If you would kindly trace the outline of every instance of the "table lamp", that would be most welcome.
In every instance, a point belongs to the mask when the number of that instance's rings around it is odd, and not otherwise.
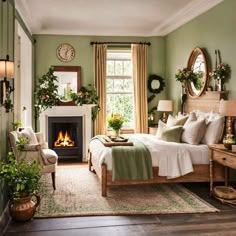
[[[221,99],[220,102],[219,113],[222,115],[227,117],[226,124],[226,134],[234,134],[233,125],[233,118],[231,117],[236,117],[236,100],[225,100]]]
[[[161,119],[165,124],[167,121],[167,116],[166,112],[172,112],[173,110],[173,101],[171,100],[159,100],[158,106],[157,107],[157,111],[162,111],[163,113],[163,115]]]

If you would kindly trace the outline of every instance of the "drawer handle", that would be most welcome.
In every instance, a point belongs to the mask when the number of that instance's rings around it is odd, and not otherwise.
[[[227,159],[225,158],[221,158],[225,161]]]

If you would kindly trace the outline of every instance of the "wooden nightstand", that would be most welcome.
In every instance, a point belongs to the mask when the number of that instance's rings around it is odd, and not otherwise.
[[[224,166],[225,168],[225,186],[228,186],[229,174],[229,168],[231,168],[236,169],[236,153],[228,150],[225,148],[223,144],[215,144],[213,145],[209,145],[209,151],[210,171],[210,195],[212,196],[213,191],[214,177],[214,173],[213,168],[214,162],[219,163],[219,164]]]
[[[156,135],[158,127],[148,127],[148,133],[154,135]]]

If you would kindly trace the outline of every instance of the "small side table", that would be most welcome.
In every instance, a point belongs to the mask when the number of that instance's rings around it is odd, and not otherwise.
[[[231,168],[236,169],[236,153],[226,149],[223,144],[214,144],[207,147],[209,147],[209,151],[210,171],[210,193],[211,197],[213,194],[214,174],[213,168],[214,162],[218,163],[224,166],[225,168],[225,186],[228,186],[229,174],[229,168]]]
[[[158,127],[148,127],[148,133],[154,135],[156,135]]]

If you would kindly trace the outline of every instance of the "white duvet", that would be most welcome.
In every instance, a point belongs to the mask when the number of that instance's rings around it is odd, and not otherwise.
[[[176,178],[187,174],[193,171],[193,164],[209,164],[208,155],[208,149],[207,145],[193,145],[182,143],[167,142],[160,140],[153,135],[145,134],[135,134],[129,135],[131,142],[132,139],[141,141],[146,145],[150,152],[152,160],[152,167],[159,167],[159,176],[165,176],[168,178]],[[106,147],[97,139],[93,139],[89,145],[89,149],[92,154],[92,158],[100,167],[102,163],[107,163],[107,169],[112,171],[112,166],[111,147]]]

